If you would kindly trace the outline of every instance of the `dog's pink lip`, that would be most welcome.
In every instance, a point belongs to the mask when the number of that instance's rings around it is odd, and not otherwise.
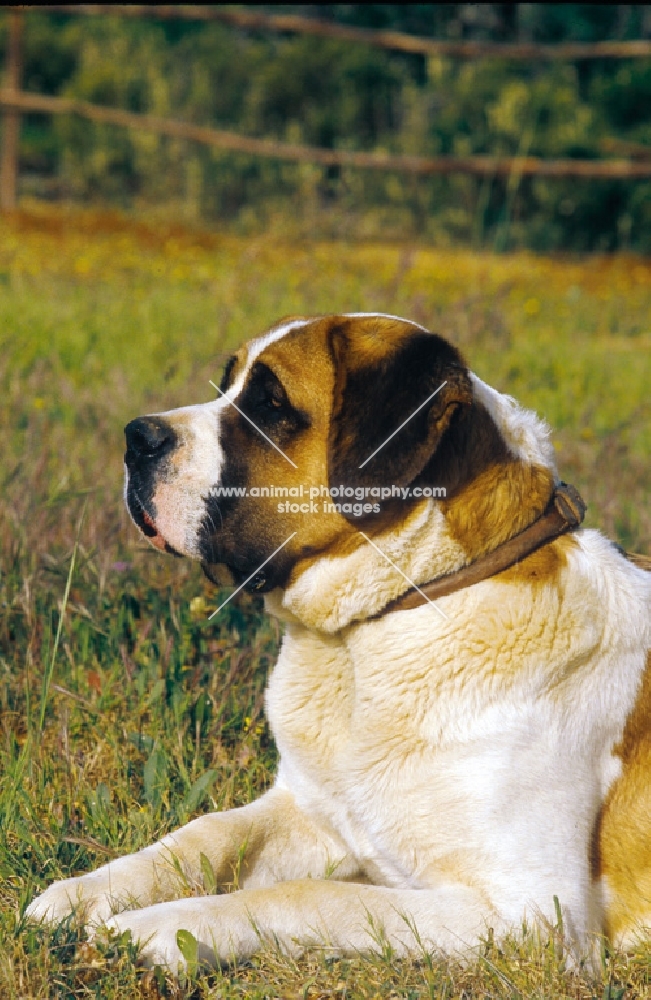
[[[153,546],[161,551],[166,552],[166,544],[165,540],[158,530],[154,521],[147,512],[143,509],[142,514],[143,523],[149,530],[144,532]]]

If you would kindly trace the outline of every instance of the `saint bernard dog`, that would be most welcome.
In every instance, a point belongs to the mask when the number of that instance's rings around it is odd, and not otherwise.
[[[474,376],[454,346],[415,323],[382,314],[356,314],[286,319],[240,349],[228,363],[215,401],[134,419],[126,428],[126,501],[134,522],[158,549],[199,559],[210,576],[265,593],[266,606],[284,625],[282,648],[268,684],[265,707],[281,758],[272,790],[245,807],[203,815],[150,847],[50,887],[30,905],[27,916],[53,924],[77,909],[90,926],[131,932],[146,962],[177,970],[183,959],[176,935],[183,928],[195,936],[200,960],[215,963],[247,958],[270,940],[295,955],[311,947],[349,956],[390,946],[398,954],[472,955],[491,932],[496,938],[520,927],[556,924],[559,904],[567,946],[578,961],[593,953],[602,936],[625,948],[651,928],[651,575],[598,532],[571,526],[492,569],[486,562],[545,518],[559,485],[549,430],[537,417]],[[200,894],[207,859],[219,893]],[[447,577],[453,583],[438,599],[427,598],[428,587]],[[488,565],[465,586],[453,584],[468,568]],[[239,888],[227,892],[239,861]]]

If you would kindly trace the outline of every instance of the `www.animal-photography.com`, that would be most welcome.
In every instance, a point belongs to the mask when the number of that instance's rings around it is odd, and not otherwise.
[[[564,997],[621,1000],[651,994],[651,132],[651,6],[614,4],[104,5],[6,6],[0,14],[0,439],[2,443],[0,543],[0,998]]]

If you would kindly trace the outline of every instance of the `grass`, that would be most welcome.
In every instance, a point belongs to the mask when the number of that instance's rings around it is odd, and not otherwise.
[[[261,331],[282,314],[377,309],[413,317],[456,341],[482,378],[542,413],[553,426],[562,477],[578,486],[589,505],[588,520],[629,548],[650,551],[651,351],[651,262],[635,258],[543,259],[521,254],[501,257],[391,245],[338,243],[299,245],[279,238],[250,240],[134,221],[100,213],[33,207],[0,222],[0,692],[0,997],[364,997],[598,997],[607,1000],[651,994],[651,947],[632,955],[604,955],[598,978],[566,969],[552,929],[538,940],[526,932],[499,949],[489,940],[474,967],[381,958],[335,961],[314,954],[296,962],[268,951],[252,964],[179,985],[138,968],[128,943],[97,949],[72,922],[50,933],[24,925],[21,914],[32,895],[54,879],[86,871],[117,855],[138,849],[201,811],[249,802],[271,783],[277,756],[262,714],[264,681],[278,648],[279,628],[263,614],[260,599],[241,594],[210,624],[207,615],[228,595],[209,586],[195,565],[162,556],[143,543],[129,523],[121,501],[122,426],[136,414],[213,398],[209,383],[234,345]]]

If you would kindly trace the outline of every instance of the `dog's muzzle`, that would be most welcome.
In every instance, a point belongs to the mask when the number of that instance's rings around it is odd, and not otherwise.
[[[145,416],[134,419],[125,428],[126,443],[127,447],[124,459],[127,471],[127,481],[126,500],[129,511],[135,523],[145,536],[161,551],[173,551],[159,532],[155,522],[156,513],[153,500],[157,479],[164,467],[166,458],[177,446],[176,434],[168,423],[160,417],[152,416]]]

